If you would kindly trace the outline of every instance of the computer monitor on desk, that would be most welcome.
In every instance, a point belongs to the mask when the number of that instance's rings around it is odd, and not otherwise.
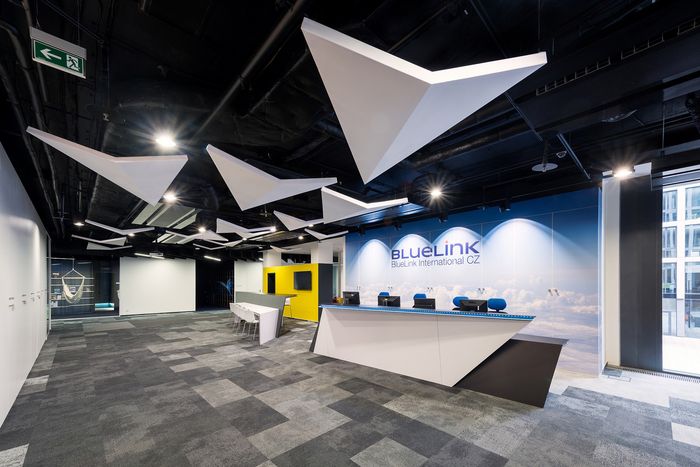
[[[342,296],[343,294],[343,304],[348,305],[360,305],[360,296],[359,292],[355,291],[343,291]]]
[[[413,308],[418,309],[429,309],[434,310],[436,307],[436,303],[434,298],[414,298],[414,304]]]
[[[400,298],[399,296],[395,296],[379,295],[378,298],[378,306],[395,307],[400,307]]]
[[[460,311],[470,311],[474,312],[487,313],[488,309],[486,300],[460,300]]]

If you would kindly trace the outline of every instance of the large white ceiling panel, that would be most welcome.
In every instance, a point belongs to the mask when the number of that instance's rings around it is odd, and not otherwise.
[[[26,131],[37,138],[138,197],[152,205],[156,205],[187,161],[187,155],[174,155],[127,157],[115,157],[50,134],[29,126]]]
[[[318,189],[324,186],[333,184],[337,182],[336,178],[281,179],[273,176],[209,144],[206,148],[216,166],[241,210],[245,210],[310,191]]]
[[[279,218],[286,228],[290,231],[296,230],[305,227],[309,227],[313,225],[322,223],[324,219],[317,219],[306,221],[284,213],[277,211],[273,211],[274,215]]]
[[[302,31],[318,69],[360,173],[366,184],[501,94],[546,63],[545,52],[525,56],[432,72],[306,18],[302,24]]]
[[[403,198],[379,202],[367,203],[363,202],[324,187],[321,191],[322,192],[323,218],[324,223],[330,223],[376,211],[408,203],[408,198]]]

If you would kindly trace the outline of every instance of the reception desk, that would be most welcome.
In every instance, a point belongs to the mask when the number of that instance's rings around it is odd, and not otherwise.
[[[321,305],[319,322],[310,350],[317,354],[344,360],[443,385],[464,387],[535,405],[543,405],[561,348],[567,341],[519,334],[535,317],[523,315],[397,308],[391,307],[336,305]],[[532,355],[531,368],[524,373],[510,366],[522,366],[524,359],[531,358],[523,353]],[[497,381],[489,381],[490,374],[498,374]],[[486,383],[493,382],[493,389],[483,382],[486,374]],[[478,376],[477,388],[472,380],[474,376]]]

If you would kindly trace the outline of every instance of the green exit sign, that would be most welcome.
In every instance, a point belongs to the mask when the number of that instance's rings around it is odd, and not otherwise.
[[[35,28],[31,28],[30,33],[32,41],[32,56],[33,60],[44,65],[49,66],[73,75],[85,78],[86,50],[81,47],[49,34]]]

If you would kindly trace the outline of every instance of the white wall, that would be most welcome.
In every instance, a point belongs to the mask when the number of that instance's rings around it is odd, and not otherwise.
[[[235,261],[234,266],[234,292],[239,292],[243,291],[247,292],[262,293],[263,277],[263,262],[257,261],[253,262],[241,261]]]
[[[47,236],[46,231],[5,152],[0,144],[0,256],[3,266],[0,270],[0,425],[4,421],[47,336],[47,277]]]
[[[195,259],[158,259],[123,257],[120,260],[120,315],[127,315],[171,312],[194,311],[196,306],[195,301],[196,273]]]

